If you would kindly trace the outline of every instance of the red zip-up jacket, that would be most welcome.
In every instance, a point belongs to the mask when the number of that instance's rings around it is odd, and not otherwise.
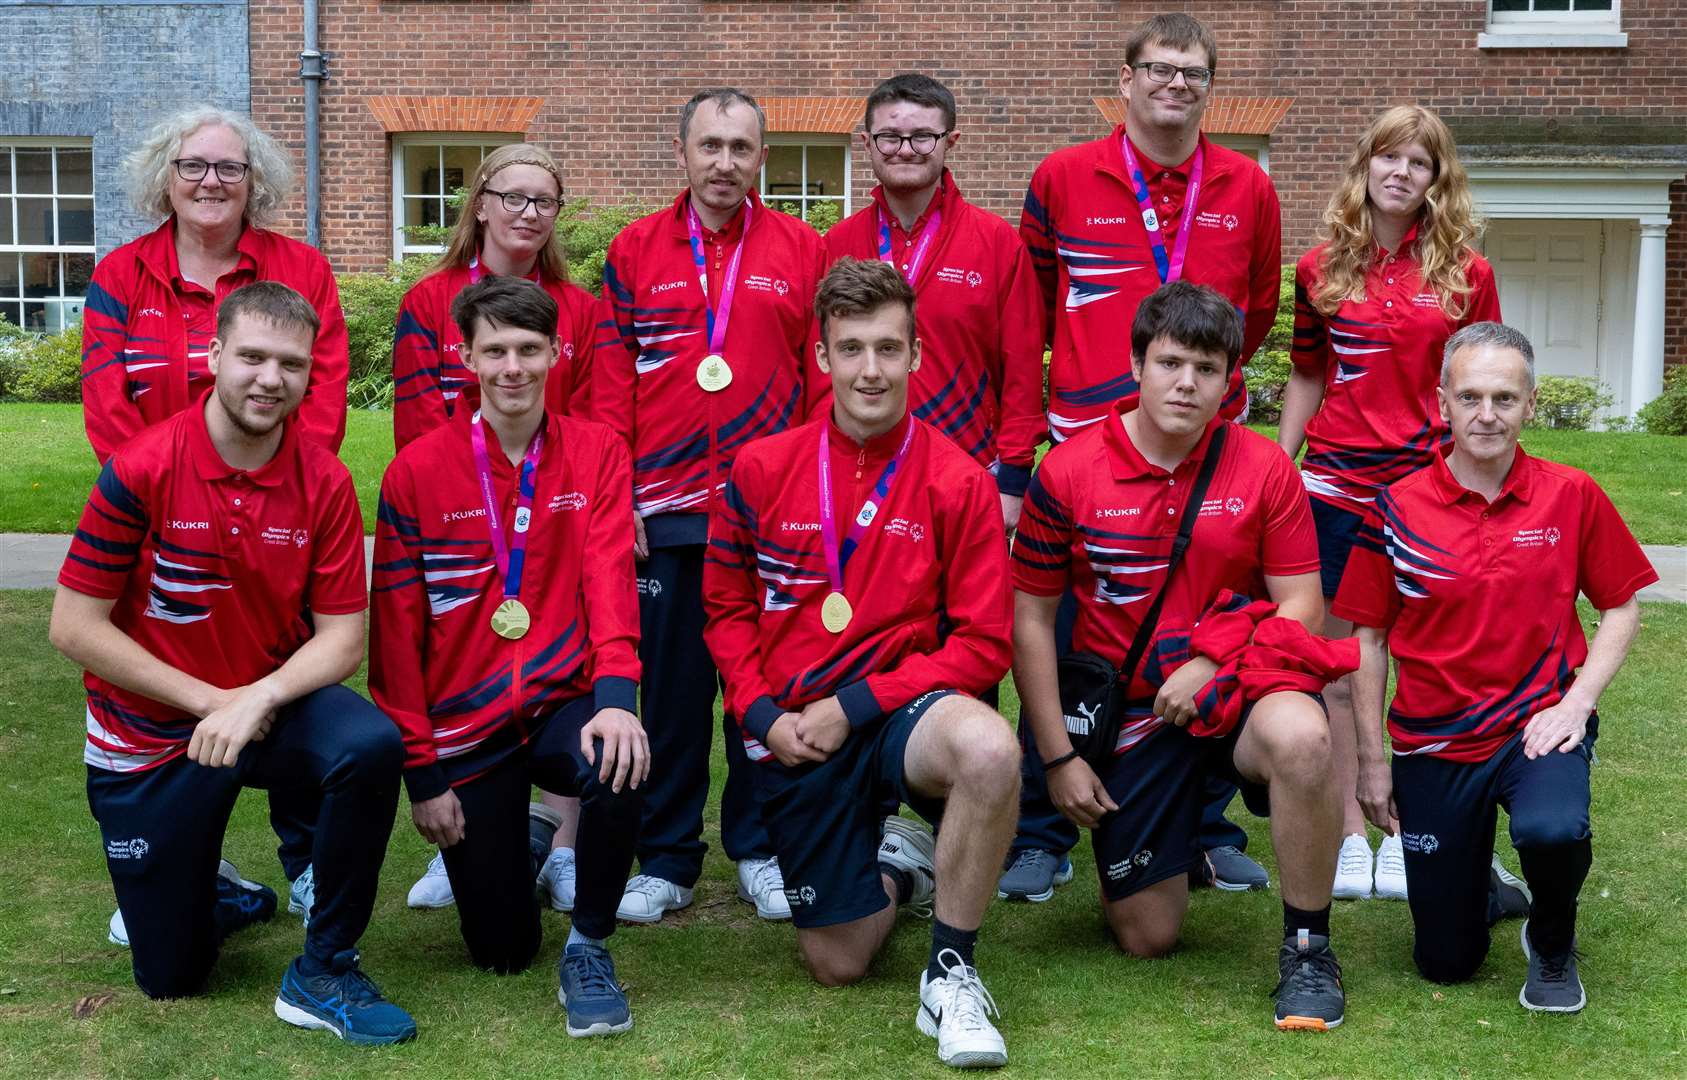
[[[689,192],[682,192],[670,207],[631,224],[610,243],[604,274],[604,293],[614,321],[599,337],[591,382],[594,417],[621,434],[632,448],[634,501],[645,519],[678,518],[646,522],[653,545],[705,542],[707,513],[724,485],[734,457],[750,441],[802,422],[830,386],[813,359],[817,328],[812,302],[826,263],[821,237],[801,219],[767,208],[752,191],[748,198],[752,211],[723,353],[733,372],[730,386],[710,394],[696,382],[696,368],[709,353],[706,304],[692,257],[685,213]],[[711,289],[718,291],[720,274],[711,274]]]
[[[915,282],[917,334],[921,342],[921,362],[911,381],[909,406],[914,416],[938,428],[994,474],[1003,494],[1022,495],[1030,479],[1036,448],[1044,438],[1042,357],[1044,341],[1042,295],[1026,249],[1014,229],[1001,218],[966,201],[945,168],[934,202],[907,233],[889,212],[881,188],[874,188],[872,204],[833,227],[824,237],[829,263],[846,256],[869,260],[879,258],[880,212],[891,225],[891,255],[900,264],[907,263],[933,211],[943,215]]]
[[[1123,124],[1106,137],[1054,152],[1037,167],[1026,194],[1020,229],[1042,285],[1052,346],[1048,413],[1051,435],[1060,441],[1109,414],[1114,401],[1135,396],[1136,384],[1130,369],[1130,330],[1138,305],[1161,285],[1147,233],[1122,155]],[[1244,319],[1244,347],[1221,412],[1227,419],[1239,416],[1248,404],[1241,371],[1272,327],[1278,306],[1281,270],[1280,206],[1271,180],[1252,160],[1200,137],[1205,169],[1181,279],[1211,287],[1234,303]],[[1174,248],[1192,161],[1160,167],[1135,148],[1154,202],[1168,255]]]
[[[489,620],[503,598],[475,466],[468,421],[445,424],[402,449],[385,472],[379,506],[373,578],[369,687],[374,700],[401,729],[406,749],[405,780],[412,802],[430,798],[485,771],[529,741],[533,720],[590,691],[597,707],[633,709],[640,670],[629,463],[625,446],[607,428],[591,421],[547,415],[545,444],[538,464],[520,597],[533,621],[525,637],[510,642],[493,633]],[[514,517],[519,474],[488,433],[494,492],[505,528]],[[475,751],[472,770],[452,760]]]
[[[174,215],[152,232],[116,249],[98,263],[89,282],[83,317],[82,397],[86,430],[97,459],[103,464],[119,446],[142,430],[190,406],[186,332],[176,287]],[[216,298],[219,303],[236,288],[257,280],[274,280],[290,286],[310,301],[322,322],[315,343],[308,388],[295,420],[303,437],[336,453],[346,432],[346,384],[349,371],[347,330],[335,280],[327,260],[318,250],[275,232],[248,226],[238,239],[239,267],[217,283]]]
[[[999,499],[993,480],[974,460],[928,425],[905,416],[896,428],[862,446],[841,432],[828,417],[757,442],[740,454],[714,519],[704,568],[705,640],[725,680],[726,712],[739,718],[750,758],[766,761],[765,734],[781,713],[836,694],[855,730],[862,730],[929,690],[954,689],[977,694],[1001,681],[1011,662],[1012,595]],[[910,448],[872,525],[844,569],[844,590],[855,611],[843,633],[831,634],[821,623],[821,606],[832,589],[822,542],[817,458],[823,437],[830,457],[840,541],[913,423],[916,427]]]
[[[479,381],[460,363],[461,335],[450,311],[456,296],[470,283],[471,271],[467,266],[442,268],[420,279],[404,296],[397,316],[392,358],[395,393],[393,416],[395,449],[401,449],[462,411],[471,415],[479,406]],[[576,285],[546,279],[538,282],[557,303],[560,357],[546,382],[546,411],[558,415],[585,415],[588,410],[587,382],[599,318],[608,319],[594,296]]]

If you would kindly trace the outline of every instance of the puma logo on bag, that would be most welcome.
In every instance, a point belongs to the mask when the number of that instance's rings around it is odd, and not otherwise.
[[[1080,715],[1076,716],[1068,714],[1064,715],[1065,727],[1069,734],[1084,736],[1089,734],[1097,719],[1098,705],[1079,703],[1075,706]]]

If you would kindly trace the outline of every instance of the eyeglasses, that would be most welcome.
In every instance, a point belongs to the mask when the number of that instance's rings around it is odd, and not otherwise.
[[[506,192],[489,189],[483,189],[485,194],[498,197],[506,211],[518,215],[524,213],[529,205],[533,206],[539,216],[547,218],[554,217],[558,214],[562,204],[559,199],[551,197],[533,197],[517,192]]]
[[[1198,66],[1183,67],[1161,62],[1144,62],[1131,65],[1134,70],[1145,70],[1150,80],[1158,84],[1169,84],[1175,76],[1181,73],[1186,84],[1191,87],[1204,88],[1210,85],[1213,75],[1212,69]]]
[[[949,134],[948,130],[936,133],[922,131],[906,136],[890,131],[881,131],[871,134],[870,138],[882,156],[890,157],[900,152],[904,144],[910,146],[916,155],[925,156],[933,152],[938,142]]]
[[[238,183],[245,178],[249,169],[248,163],[235,161],[222,161],[210,162],[194,158],[172,160],[178,175],[183,181],[194,182],[202,181],[209,171],[214,170],[219,181],[229,184]]]

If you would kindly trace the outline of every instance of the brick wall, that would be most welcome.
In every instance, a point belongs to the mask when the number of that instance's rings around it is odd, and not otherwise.
[[[765,2],[442,2],[438,0],[333,0],[323,12],[323,47],[334,54],[324,94],[324,246],[340,267],[373,268],[390,252],[389,140],[363,99],[384,94],[544,97],[545,102],[526,136],[551,148],[564,165],[570,197],[655,203],[670,197],[681,179],[669,153],[677,105],[702,85],[735,84],[757,95],[862,98],[877,80],[898,70],[923,70],[949,83],[960,103],[963,138],[951,160],[963,189],[976,201],[1013,219],[1034,164],[1054,148],[1099,136],[1106,128],[1091,98],[1114,93],[1125,32],[1155,7],[1136,2],[1013,0],[997,3],[889,0],[824,3]],[[1484,7],[1480,0],[1430,0],[1391,8],[1357,1],[1233,0],[1182,4],[1213,26],[1221,41],[1218,94],[1296,99],[1271,139],[1271,170],[1284,204],[1286,259],[1310,246],[1335,173],[1357,134],[1383,106],[1414,99],[1465,122],[1563,124],[1577,133],[1680,126],[1687,111],[1687,47],[1680,35],[1680,0],[1624,0],[1623,21],[1630,47],[1619,50],[1476,50]],[[299,3],[282,0],[251,7],[252,105],[261,124],[298,147],[302,128],[297,70]],[[1669,360],[1687,362],[1687,215],[1678,184],[1673,234]],[[859,149],[853,170],[863,197],[871,176]]]

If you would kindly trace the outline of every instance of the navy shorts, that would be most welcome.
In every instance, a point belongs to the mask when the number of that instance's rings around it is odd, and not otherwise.
[[[1099,776],[1119,810],[1105,816],[1090,833],[1103,896],[1109,901],[1121,900],[1159,882],[1188,872],[1202,859],[1200,836],[1208,776],[1215,776],[1237,786],[1249,811],[1259,817],[1269,817],[1268,787],[1243,778],[1233,765],[1234,750],[1253,707],[1249,702],[1235,728],[1223,738],[1200,738],[1177,726],[1164,725],[1100,770]],[[1320,694],[1310,695],[1322,707]]]
[[[886,808],[904,802],[933,824],[941,817],[943,801],[919,796],[908,789],[903,769],[907,741],[929,707],[957,691],[942,690],[926,693],[885,718],[877,729],[867,734],[852,734],[827,761],[790,768],[771,758],[755,765],[755,778],[763,803],[764,819],[778,857],[795,926],[816,928],[859,920],[883,910],[889,902],[880,877],[877,855]]]
[[[1364,517],[1362,512],[1341,507],[1321,499],[1308,496],[1312,512],[1319,550],[1321,587],[1325,598],[1332,598],[1337,594],[1344,571]]]
[[[1494,846],[1498,805],[1509,811],[1511,844],[1518,849],[1553,848],[1590,838],[1590,772],[1599,718],[1590,716],[1586,737],[1575,750],[1528,759],[1522,749],[1523,734],[1519,731],[1485,762],[1457,762],[1425,755],[1394,755],[1391,765],[1395,800],[1399,815],[1409,901],[1415,929],[1414,958],[1425,974],[1440,981],[1455,981],[1473,972],[1489,949],[1489,927],[1499,915],[1489,905],[1489,869]]]

